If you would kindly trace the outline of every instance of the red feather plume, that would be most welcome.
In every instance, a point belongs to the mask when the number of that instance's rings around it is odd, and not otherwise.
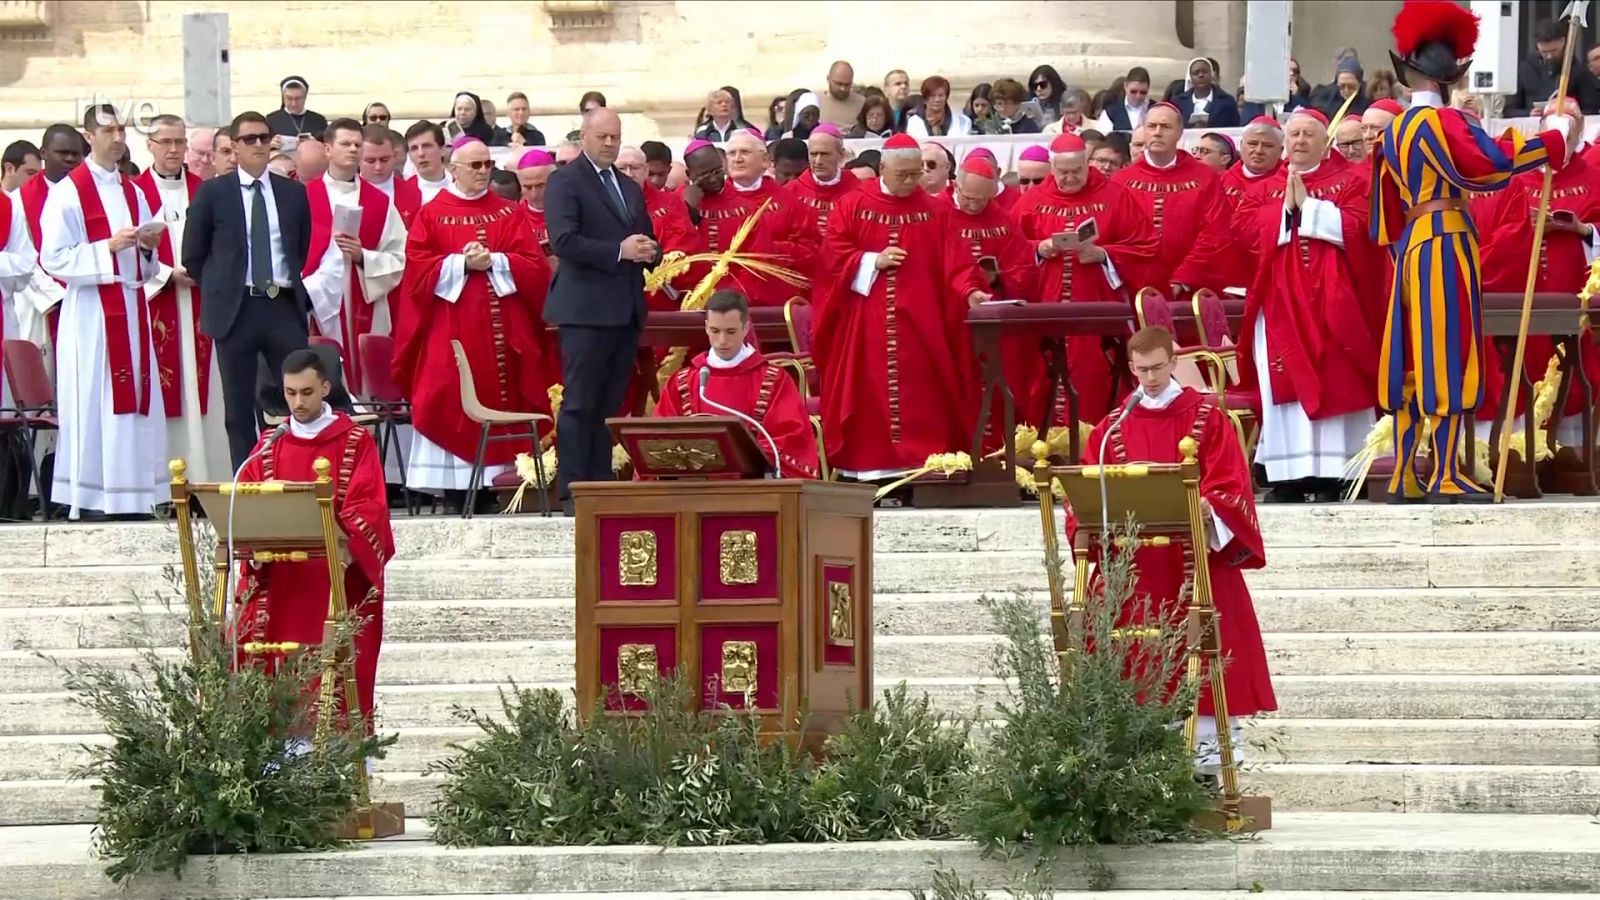
[[[1402,58],[1410,57],[1417,48],[1426,43],[1441,42],[1448,44],[1458,60],[1472,56],[1479,33],[1479,17],[1451,0],[1407,0],[1391,26],[1398,53]]]

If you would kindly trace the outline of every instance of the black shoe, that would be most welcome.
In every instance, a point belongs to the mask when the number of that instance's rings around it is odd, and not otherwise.
[[[1410,505],[1421,504],[1429,502],[1429,496],[1425,494],[1424,495],[1410,496],[1402,493],[1389,493],[1386,495],[1388,504]]]
[[[575,501],[569,498],[561,501],[562,513],[565,518],[574,518],[576,514]]]
[[[1303,503],[1307,500],[1305,493],[1299,482],[1277,484],[1270,488],[1262,498],[1262,502],[1274,504],[1291,503]]]
[[[1312,501],[1318,503],[1337,503],[1342,502],[1349,488],[1349,483],[1331,478],[1317,478],[1312,480]]]

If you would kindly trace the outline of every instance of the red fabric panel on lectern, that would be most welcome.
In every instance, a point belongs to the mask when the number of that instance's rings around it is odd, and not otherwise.
[[[599,597],[600,602],[629,602],[675,600],[677,596],[675,525],[674,516],[602,516],[597,522],[599,553],[598,565],[600,570]],[[620,558],[621,540],[624,532],[647,531],[655,535],[655,576],[653,584],[623,584]]]
[[[701,644],[702,708],[711,709],[724,705],[733,708],[745,708],[745,695],[741,692],[723,691],[723,643],[733,641],[748,641],[756,644],[757,678],[753,696],[758,709],[777,709],[779,701],[779,652],[777,623],[758,623],[754,624],[710,624],[701,626]]]
[[[777,562],[777,522],[775,514],[723,515],[703,515],[701,522],[700,594],[703,601],[751,600],[768,599],[777,602],[778,583]],[[754,532],[755,538],[757,567],[756,578],[753,583],[724,584],[721,579],[721,548],[724,533],[739,531]]]
[[[601,626],[598,637],[599,653],[600,681],[605,698],[605,708],[609,710],[639,710],[648,708],[647,701],[632,694],[621,694],[617,691],[619,650],[623,644],[642,644],[655,646],[658,674],[665,679],[676,667],[676,628],[670,626]]]
[[[823,637],[823,660],[826,665],[850,666],[856,664],[855,646],[851,644],[836,644],[830,638],[830,584],[841,583],[849,586],[852,603],[852,616],[855,627],[856,640],[860,639],[860,632],[863,627],[871,627],[871,623],[863,624],[859,608],[859,595],[854,578],[854,566],[832,564],[823,566],[820,601],[816,604],[821,620],[821,633]]]

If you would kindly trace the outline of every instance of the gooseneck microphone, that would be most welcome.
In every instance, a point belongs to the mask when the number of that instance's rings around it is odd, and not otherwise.
[[[781,465],[778,449],[771,435],[760,422],[742,412],[711,400],[706,393],[710,375],[710,367],[703,367],[699,370],[698,385],[698,396],[703,404],[728,413],[753,426],[765,439],[772,451],[773,457],[774,477],[782,478]]]
[[[227,526],[228,537],[227,554],[228,565],[225,572],[223,597],[225,601],[223,620],[224,627],[231,622],[234,602],[233,581],[235,570],[234,513],[238,491],[239,477],[252,460],[265,454],[290,428],[291,414],[270,433],[256,450],[249,454],[235,471],[232,480],[232,489],[229,495]],[[237,629],[228,629],[231,635],[230,648],[230,668],[236,664],[238,635]]]
[[[1108,498],[1105,453],[1110,434],[1117,429],[1138,404],[1144,394],[1142,386],[1135,388],[1128,398],[1117,417],[1103,435],[1097,457],[1100,462],[1098,473],[1102,507],[1102,542],[1103,548],[1109,540],[1109,521]]]

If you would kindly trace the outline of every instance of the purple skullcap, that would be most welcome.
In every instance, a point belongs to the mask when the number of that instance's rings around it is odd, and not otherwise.
[[[764,136],[762,131],[752,126],[743,130],[759,141],[765,142]]]
[[[528,150],[518,159],[517,168],[541,167],[555,165],[556,159],[548,150],[538,148]]]
[[[810,134],[815,135],[828,135],[839,139],[843,139],[843,135],[840,129],[836,126],[830,123],[821,123],[812,128]]]
[[[689,154],[694,153],[703,148],[714,146],[712,142],[702,139],[697,139],[691,141],[686,147],[684,153],[685,160]]]
[[[469,134],[463,134],[456,137],[451,143],[449,148],[453,151],[458,150],[471,142],[483,143],[481,139],[476,136]]]
[[[1049,152],[1045,146],[1041,145],[1030,145],[1022,150],[1018,158],[1019,161],[1050,162],[1050,157]]]

